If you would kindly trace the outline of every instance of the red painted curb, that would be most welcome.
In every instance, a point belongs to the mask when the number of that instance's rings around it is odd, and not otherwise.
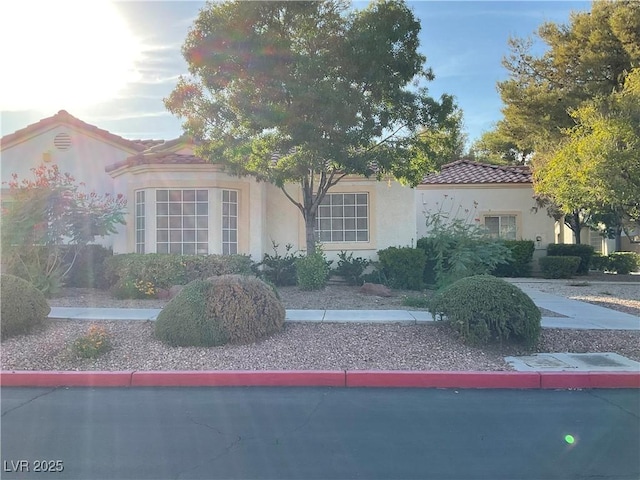
[[[593,388],[640,388],[640,372],[540,372],[540,388],[544,389]]]
[[[93,371],[0,371],[0,387],[103,387],[226,386],[282,386],[367,387],[460,388],[489,389],[539,389],[640,388],[640,372],[541,372],[485,371],[481,372],[415,371],[307,371],[149,371],[145,372],[125,371],[115,372]]]
[[[345,371],[339,371],[150,371],[148,372],[134,372],[131,381],[131,386],[135,387],[144,386],[322,386],[345,387]]]
[[[540,381],[538,372],[483,372],[435,371],[431,372],[417,371],[346,371],[346,387],[405,387],[428,388],[501,388],[524,389],[535,389],[540,388]]]
[[[7,387],[60,387],[64,386],[73,387],[129,387],[131,384],[132,371],[109,372],[97,371],[0,371],[0,386]]]

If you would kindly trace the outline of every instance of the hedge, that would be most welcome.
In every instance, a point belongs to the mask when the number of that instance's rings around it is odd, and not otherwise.
[[[591,245],[581,244],[549,244],[547,250],[547,256],[575,256],[580,258],[580,262],[576,274],[579,275],[588,275],[590,263],[590,259],[594,253],[594,249]]]

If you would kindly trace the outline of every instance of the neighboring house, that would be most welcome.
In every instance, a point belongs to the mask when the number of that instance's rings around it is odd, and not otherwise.
[[[417,233],[420,238],[427,233],[426,221],[427,215],[439,212],[485,226],[493,237],[514,240],[535,240],[535,257],[545,256],[548,243],[555,243],[559,225],[547,215],[546,209],[537,206],[534,196],[531,171],[528,166],[503,166],[478,163],[467,160],[460,160],[443,166],[440,173],[428,175],[416,189]]]
[[[220,165],[211,164],[194,155],[194,145],[185,138],[168,141],[135,141],[127,140],[81,121],[64,111],[2,138],[0,142],[2,182],[9,181],[13,172],[23,178],[31,175],[30,169],[43,163],[57,163],[62,172],[68,172],[98,193],[124,194],[128,200],[127,224],[103,242],[117,253],[136,252],[233,254],[250,254],[254,260],[260,260],[265,253],[273,253],[272,242],[279,244],[281,254],[288,243],[301,250],[305,249],[304,222],[299,210],[273,185],[257,182],[251,177],[236,177],[226,174]],[[377,250],[394,245],[407,245],[415,241],[415,221],[414,190],[394,181],[382,182],[360,177],[347,177],[330,190],[318,212],[318,234],[329,257],[334,259],[340,250],[355,251],[357,256],[374,257]],[[295,184],[286,189],[295,198],[301,194]]]

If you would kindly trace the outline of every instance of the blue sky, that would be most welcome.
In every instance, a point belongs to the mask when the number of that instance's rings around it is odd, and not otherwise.
[[[175,138],[181,134],[180,122],[165,110],[162,100],[171,92],[180,74],[186,73],[187,66],[180,53],[180,48],[192,23],[203,3],[191,1],[170,2],[156,1],[105,3],[59,0],[45,4],[57,6],[33,19],[33,3],[22,2],[28,7],[9,7],[5,1],[0,8],[0,17],[3,21],[4,38],[0,37],[2,62],[6,69],[0,79],[0,134],[5,135],[63,109],[85,121],[127,138]],[[571,11],[589,11],[591,2],[531,1],[414,1],[409,3],[422,23],[421,50],[437,78],[428,85],[431,96],[438,97],[444,93],[453,94],[464,113],[465,128],[472,142],[501,118],[501,104],[495,83],[507,77],[500,60],[508,53],[507,41],[510,36],[528,37],[544,22],[568,23]],[[7,42],[22,46],[19,50],[6,49]],[[356,9],[365,6],[367,2],[354,2]]]

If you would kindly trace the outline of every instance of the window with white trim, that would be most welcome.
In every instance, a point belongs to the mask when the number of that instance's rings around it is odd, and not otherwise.
[[[316,230],[319,242],[369,242],[369,216],[368,193],[331,193],[326,195],[318,207]]]
[[[237,254],[238,250],[238,192],[234,190],[222,190],[222,252],[224,255]]]
[[[145,191],[135,191],[135,229],[136,253],[145,253]]]
[[[193,254],[208,254],[209,228],[209,201],[208,190],[202,189],[158,189],[156,193],[156,253],[167,253],[188,255]]]
[[[516,215],[500,215],[492,216],[486,215],[484,218],[484,224],[489,233],[492,238],[499,238],[507,240],[517,240],[517,230]]]

